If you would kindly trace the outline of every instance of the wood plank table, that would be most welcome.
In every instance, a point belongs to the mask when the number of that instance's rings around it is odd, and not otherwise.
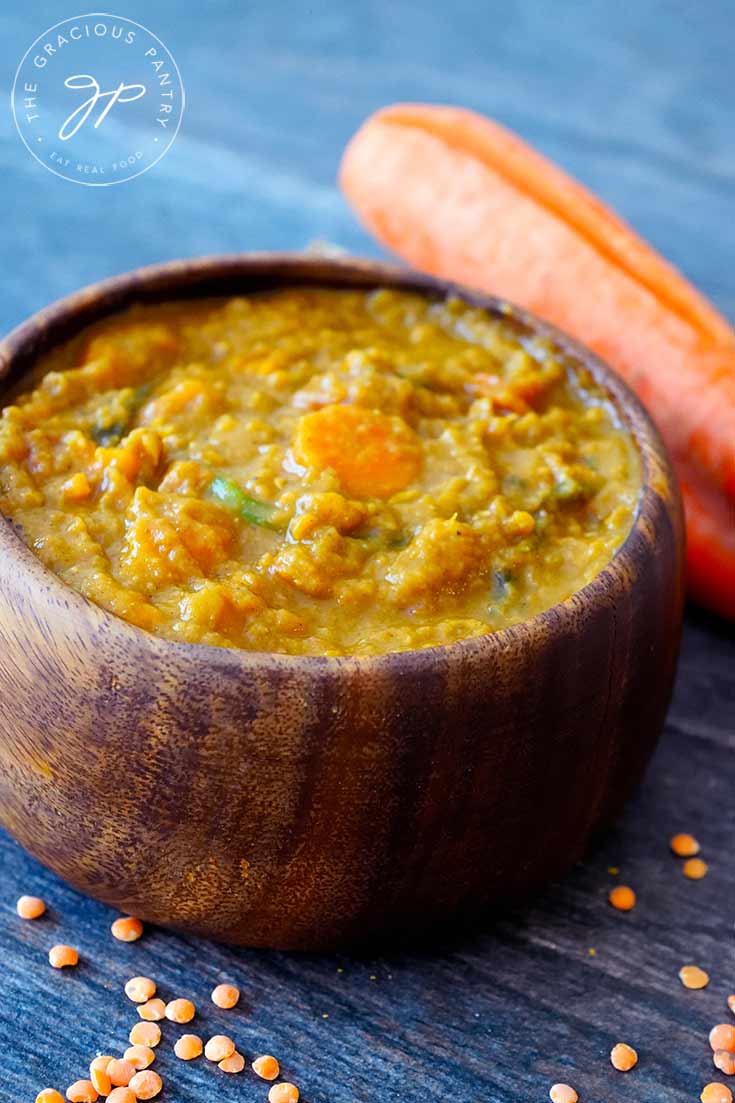
[[[65,887],[5,836],[0,837],[0,1103],[30,1102],[43,1085],[67,1087],[97,1051],[119,1051],[136,1016],[121,987],[131,974],[153,975],[165,996],[188,995],[200,1005],[197,1033],[232,1032],[245,1053],[274,1052],[308,1103],[532,1103],[544,1100],[555,1079],[574,1083],[583,1103],[693,1103],[714,1072],[705,1035],[712,1024],[728,1019],[724,998],[735,989],[735,878],[735,652],[732,629],[690,610],[675,697],[662,743],[641,789],[618,824],[568,878],[471,937],[380,957],[323,957],[236,950],[151,929],[139,943],[120,946],[108,935],[113,912]],[[172,0],[133,0],[123,13],[146,24],[172,47],[187,85],[188,109],[181,135],[161,165],[132,182],[99,191],[75,186],[47,174],[26,154],[6,109],[0,113],[0,195],[3,201],[0,327],[4,330],[56,296],[115,271],[168,257],[253,248],[301,248],[313,237],[333,240],[360,254],[378,252],[357,227],[333,184],[339,152],[361,118],[385,101],[413,98],[464,102],[511,124],[606,197],[733,317],[735,313],[735,149],[732,6],[729,0],[710,0],[703,6],[658,0],[639,5],[458,0],[441,8],[421,0],[327,0],[247,6],[225,0],[187,7]],[[250,1074],[232,1078],[174,1058],[169,1043],[180,1031],[167,1024],[157,1060],[171,1103],[265,1101],[267,1089]],[[65,14],[54,0],[0,10],[0,55],[8,75],[35,36]],[[687,881],[668,847],[669,836],[680,829],[699,836],[711,869],[704,881]],[[46,966],[46,950],[55,941],[72,941],[82,953],[80,968],[60,974]],[[223,978],[240,984],[244,996],[235,1012],[217,1012],[207,994]],[[38,923],[21,923],[13,905],[20,892],[40,893],[51,905]],[[639,1049],[640,1065],[625,1077],[610,1068],[608,1050],[621,1039]],[[605,902],[611,885],[622,880],[637,888],[639,904],[631,914],[615,913]],[[683,990],[676,973],[687,962],[709,970],[712,984],[700,993]]]

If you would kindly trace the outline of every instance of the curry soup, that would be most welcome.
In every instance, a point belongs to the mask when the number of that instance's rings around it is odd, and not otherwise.
[[[132,624],[172,640],[308,655],[374,654],[448,643],[510,625],[564,600],[605,566],[630,530],[642,483],[638,451],[604,393],[586,372],[564,361],[548,342],[520,336],[514,325],[455,299],[435,302],[407,292],[294,289],[245,297],[140,307],[98,324],[39,363],[35,389],[16,397],[0,417],[0,506],[41,560],[73,589]]]

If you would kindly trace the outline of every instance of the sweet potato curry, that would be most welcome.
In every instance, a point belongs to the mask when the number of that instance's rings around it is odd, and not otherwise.
[[[456,299],[437,302],[390,289],[366,292],[303,288],[235,298],[139,307],[104,321],[39,363],[34,389],[15,397],[0,418],[0,506],[45,565],[87,598],[131,623],[170,640],[306,655],[375,654],[443,644],[511,625],[564,600],[604,567],[631,528],[640,489],[640,461],[634,443],[592,377],[563,359],[547,342],[521,335],[510,320],[496,319]]]

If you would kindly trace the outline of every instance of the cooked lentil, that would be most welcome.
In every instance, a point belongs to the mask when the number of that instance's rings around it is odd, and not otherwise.
[[[509,320],[498,320],[456,299],[435,303],[405,292],[292,289],[244,298],[146,307],[104,321],[40,362],[35,389],[16,397],[0,417],[0,509],[13,519],[31,549],[72,588],[133,624],[172,640],[299,654],[374,654],[448,643],[511,625],[566,599],[605,567],[630,530],[641,484],[640,456],[605,395],[590,376],[540,339],[521,338]]]

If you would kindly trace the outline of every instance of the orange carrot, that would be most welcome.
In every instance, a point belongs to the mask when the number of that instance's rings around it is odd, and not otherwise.
[[[388,498],[405,487],[417,473],[421,463],[420,444],[412,430],[401,418],[350,405],[329,405],[302,417],[299,421],[292,448],[294,457],[300,465],[318,470],[333,469],[346,493],[359,498]]]
[[[586,189],[498,124],[465,109],[416,104],[390,106],[369,119],[351,141],[341,163],[341,186],[363,221],[384,244],[422,270],[503,296],[530,309],[585,342],[624,377],[651,410],[670,449],[683,484],[689,542],[688,557],[690,591],[698,601],[735,618],[735,333],[717,311],[672,267]]]

